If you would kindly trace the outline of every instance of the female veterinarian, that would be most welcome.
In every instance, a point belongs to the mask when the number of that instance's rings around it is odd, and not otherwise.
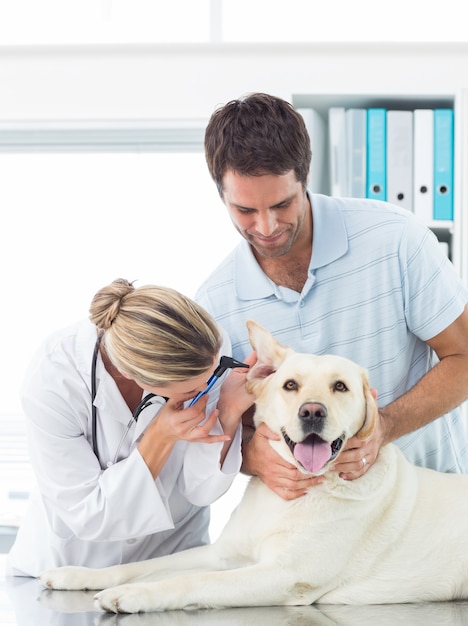
[[[209,505],[227,490],[241,466],[241,414],[253,401],[244,389],[245,369],[238,368],[218,383],[223,370],[244,365],[224,356],[230,353],[230,342],[203,308],[174,290],[155,286],[136,287],[121,278],[99,291],[92,300],[89,319],[52,335],[39,350],[28,371],[22,389],[22,402],[26,418],[31,460],[37,480],[38,492],[32,495],[27,513],[8,558],[7,575],[36,576],[41,570],[66,564],[100,567],[150,558],[208,543]],[[216,367],[221,355],[224,359],[225,367]]]

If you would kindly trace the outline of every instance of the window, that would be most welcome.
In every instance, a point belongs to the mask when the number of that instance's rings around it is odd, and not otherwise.
[[[3,395],[1,413],[19,414],[19,377],[38,342],[51,331],[86,316],[91,298],[98,289],[118,277],[137,280],[137,284],[154,283],[166,284],[192,296],[201,281],[237,240],[237,235],[232,227],[207,170],[203,154],[149,153],[36,153],[32,154],[0,154],[2,177],[0,201],[8,227],[2,229],[0,254],[4,277],[2,288],[5,302],[0,338],[4,357],[1,361],[0,375],[7,393]]]
[[[210,29],[210,0],[140,0],[39,0],[3,0],[0,4],[0,40],[3,45],[32,45],[109,44],[183,42],[195,42],[208,41]]]
[[[308,0],[222,0],[222,40],[236,42],[348,42],[391,41],[407,42],[468,41],[467,32],[461,13],[461,4],[455,0],[446,0],[442,11],[438,5],[426,3],[423,11],[421,3],[404,0],[395,0],[390,4],[377,5],[374,0],[330,0],[326,2],[316,2]]]
[[[95,291],[118,277],[136,280],[138,285],[153,283],[168,285],[192,296],[202,280],[237,242],[238,238],[207,169],[201,144],[196,138],[198,130],[188,128],[180,136],[195,136],[192,144],[181,144],[174,130],[168,146],[131,148],[124,130],[116,131],[113,145],[99,148],[98,141],[112,142],[108,132],[82,131],[82,142],[77,145],[74,133],[48,129],[31,133],[21,130],[0,133],[0,143],[7,152],[0,152],[1,187],[0,198],[3,214],[0,245],[3,303],[0,336],[2,351],[0,374],[4,391],[0,413],[0,526],[16,525],[22,515],[33,479],[28,463],[19,393],[21,379],[35,349],[48,333],[88,315],[88,308]],[[220,515],[228,514],[220,507]]]
[[[465,5],[457,0],[446,0],[441,11],[440,5],[397,0],[376,10],[375,0],[330,0],[326,2],[314,2],[309,0],[227,0],[81,0],[3,0],[0,4],[0,40],[3,45],[68,44],[130,44],[228,42],[293,42],[394,41],[419,42],[468,41],[463,11]]]

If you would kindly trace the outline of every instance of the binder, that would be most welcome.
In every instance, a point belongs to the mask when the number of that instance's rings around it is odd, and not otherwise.
[[[345,117],[346,135],[347,157],[347,179],[348,189],[347,194],[352,197],[359,198],[366,198],[366,193],[367,133],[367,113],[365,108],[351,108],[346,111]]]
[[[414,136],[414,187],[413,191],[414,213],[426,223],[430,223],[434,218],[434,111],[431,109],[415,109],[413,113]]]
[[[328,112],[329,132],[329,153],[330,175],[330,190],[332,196],[346,197],[348,194],[346,154],[346,136],[345,107],[331,107]]]
[[[447,257],[450,258],[450,250],[448,242],[443,241],[439,241],[439,245],[442,250]]]
[[[453,183],[454,179],[453,166],[454,128],[453,109],[434,109],[434,220],[453,220]]]
[[[367,162],[366,185],[366,194],[367,198],[385,201],[387,197],[386,184],[386,109],[382,108],[369,108],[367,111]]]
[[[310,171],[310,178],[309,187],[313,193],[328,194],[330,189],[329,185],[328,150],[328,140],[326,124],[324,119],[314,108],[296,108],[304,119],[311,143],[312,157]]]
[[[387,201],[409,210],[413,210],[413,111],[389,110],[387,114]]]

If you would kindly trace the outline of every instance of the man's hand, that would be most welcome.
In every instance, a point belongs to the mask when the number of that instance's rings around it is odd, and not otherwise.
[[[272,490],[285,500],[292,500],[304,495],[309,488],[323,482],[324,478],[303,474],[293,465],[284,460],[271,446],[270,440],[280,440],[279,436],[269,429],[265,424],[261,423],[256,429],[251,439],[243,444],[243,464],[242,471],[247,474],[257,476]]]
[[[341,478],[345,480],[353,480],[365,474],[375,461],[384,442],[385,437],[384,422],[381,413],[376,411],[375,423],[370,437],[364,440],[360,439],[356,436],[349,439],[340,454],[332,470],[338,472]],[[371,392],[375,400],[377,399],[377,391],[372,388]]]

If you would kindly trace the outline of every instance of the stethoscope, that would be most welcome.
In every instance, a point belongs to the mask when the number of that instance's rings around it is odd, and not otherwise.
[[[96,342],[93,353],[91,372],[91,399],[92,421],[92,445],[95,456],[99,459],[99,454],[97,440],[97,408],[94,404],[97,391],[97,385],[96,370],[98,353],[101,341],[100,335]],[[137,406],[133,412],[130,420],[119,443],[113,460],[107,464],[109,466],[115,464],[117,460],[123,444],[134,423],[136,423],[142,411],[152,404],[152,399],[157,396],[153,393],[147,393]],[[163,397],[164,401],[167,401],[167,398]]]
[[[97,359],[102,336],[98,336],[93,353],[91,371],[91,400],[92,422],[92,442],[93,452],[99,461],[99,454],[97,442],[97,409],[94,403],[97,391],[97,380],[96,375]],[[207,382],[206,387],[195,396],[190,402],[189,407],[193,406],[203,395],[207,394],[216,382],[228,368],[249,368],[249,365],[227,356],[221,356],[219,364],[212,375]],[[152,393],[147,393],[136,407],[119,443],[113,460],[106,465],[110,466],[116,463],[123,444],[132,426],[137,423],[139,417],[142,411],[153,404],[152,399],[156,397],[162,397]],[[161,398],[165,401],[169,399],[165,397]]]

